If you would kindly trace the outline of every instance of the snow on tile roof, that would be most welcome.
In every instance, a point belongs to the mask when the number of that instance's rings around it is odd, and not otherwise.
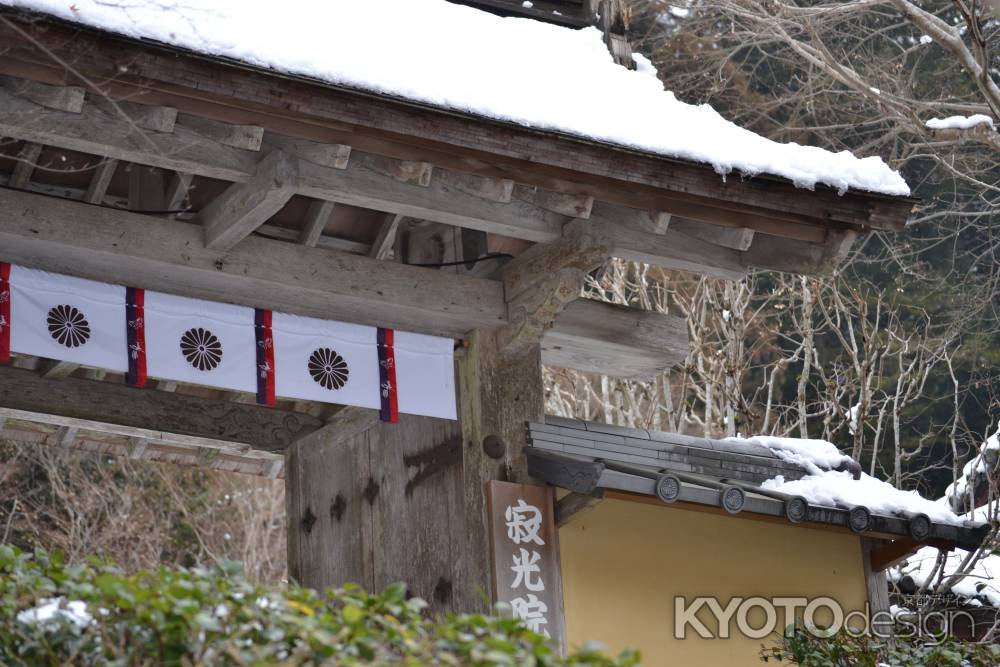
[[[786,480],[780,476],[764,482],[762,488],[804,497],[811,503],[823,506],[838,506],[863,505],[876,514],[892,515],[905,512],[926,514],[933,522],[966,527],[973,523],[970,519],[956,514],[945,504],[924,498],[916,492],[897,489],[890,483],[877,479],[862,472],[859,479],[844,467],[853,461],[829,441],[820,440],[756,436],[745,441],[768,447],[780,457],[803,466],[810,474],[798,480]]]
[[[843,191],[851,188],[892,195],[910,194],[904,179],[877,157],[858,158],[846,151],[835,153],[814,147],[773,142],[727,121],[709,106],[684,104],[663,87],[649,61],[639,56],[637,72],[615,65],[597,28],[574,30],[527,19],[504,18],[441,0],[364,0],[324,2],[301,0],[261,3],[233,0],[0,0],[0,4],[38,11],[128,37],[154,40],[206,54],[235,59],[252,65],[545,130],[550,130],[657,154],[709,164],[719,173],[768,174],[784,177],[805,188],[822,183]]]

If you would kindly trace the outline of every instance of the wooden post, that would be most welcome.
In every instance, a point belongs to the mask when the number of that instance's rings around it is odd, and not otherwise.
[[[872,551],[878,547],[878,541],[871,538],[861,538],[861,550],[867,593],[867,599],[870,617],[877,626],[880,632],[890,629],[892,624],[887,615],[890,610],[890,606],[887,577],[884,570],[874,571],[872,564]]]
[[[468,347],[458,354],[459,422],[402,415],[398,424],[378,423],[375,410],[344,410],[323,428],[294,443],[287,451],[285,467],[289,574],[296,583],[319,589],[354,582],[378,592],[397,580],[407,582],[412,593],[430,602],[432,610],[488,611],[491,591],[491,562],[485,482],[492,480],[528,482],[527,467],[523,452],[526,442],[526,423],[543,417],[543,395],[539,346],[514,356],[501,356],[494,332],[484,330],[471,333]]]

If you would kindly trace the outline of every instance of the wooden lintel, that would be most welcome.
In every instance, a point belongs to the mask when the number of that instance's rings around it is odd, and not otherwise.
[[[91,430],[157,441],[169,440],[199,445],[238,443],[269,451],[279,451],[298,438],[321,427],[320,420],[308,415],[275,409],[150,390],[136,390],[120,384],[72,378],[45,379],[30,371],[0,367],[0,414],[7,418],[56,424],[62,427]]]
[[[382,261],[338,251],[277,242],[253,235],[226,253],[203,247],[201,227],[192,224],[10,190],[0,190],[0,260],[111,283],[173,292],[188,296],[315,317],[403,329],[428,334],[461,336],[476,328],[494,329],[507,321],[501,283]]]
[[[245,238],[282,208],[295,192],[298,175],[296,160],[276,149],[260,162],[252,179],[244,183],[234,184],[202,210],[198,216],[204,227],[206,247],[217,250],[228,250]]]
[[[558,528],[585,514],[596,507],[604,497],[603,489],[598,489],[591,495],[572,492],[558,500],[555,505],[555,523]]]

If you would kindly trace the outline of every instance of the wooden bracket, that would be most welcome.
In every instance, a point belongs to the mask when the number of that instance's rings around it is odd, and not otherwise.
[[[505,266],[502,273],[509,323],[499,330],[500,351],[504,354],[517,354],[540,342],[543,335],[566,305],[579,297],[587,273],[600,267],[612,254],[614,246],[609,227],[578,219],[565,225],[562,238],[549,244],[536,244]]]
[[[298,178],[297,159],[289,156],[280,150],[274,150],[258,164],[255,175],[247,182],[233,184],[198,214],[204,226],[206,247],[217,250],[228,250],[250,234],[281,209],[294,194]]]

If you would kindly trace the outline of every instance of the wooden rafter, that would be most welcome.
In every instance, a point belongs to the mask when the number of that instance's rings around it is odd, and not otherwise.
[[[840,197],[834,188],[818,187],[815,192],[804,191],[779,178],[757,177],[750,187],[733,178],[724,181],[708,167],[645,155],[503,123],[469,117],[290,78],[275,78],[272,73],[197,57],[80,29],[26,23],[18,27],[26,36],[9,26],[0,26],[0,37],[10,46],[0,71],[49,83],[65,83],[70,79],[64,68],[38,49],[39,44],[73,62],[78,71],[104,82],[105,91],[118,99],[141,94],[144,103],[175,106],[180,110],[229,123],[250,123],[294,136],[344,143],[408,160],[432,162],[437,167],[458,168],[484,176],[506,178],[517,172],[519,182],[560,192],[574,192],[573,183],[586,186],[586,192],[597,199],[661,210],[686,218],[729,226],[742,226],[774,235],[796,235],[795,227],[850,226],[901,229],[913,200],[851,192]],[[128,73],[116,71],[114,64],[124,58],[131,62]]]

